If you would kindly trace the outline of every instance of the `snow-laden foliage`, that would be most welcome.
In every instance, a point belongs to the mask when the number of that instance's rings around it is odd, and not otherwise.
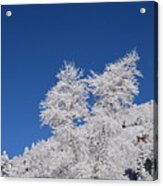
[[[51,128],[56,129],[54,128],[60,125],[71,125],[71,123],[79,120],[84,120],[87,115],[88,111],[87,103],[86,101],[87,97],[87,93],[86,88],[81,78],[83,74],[83,70],[78,69],[77,70],[73,64],[66,64],[65,62],[64,68],[57,74],[58,82],[50,91],[48,91],[45,101],[42,101],[40,105],[43,110],[41,112],[41,119],[43,124],[49,124]]]
[[[5,151],[1,157],[1,168],[2,176],[21,177],[42,177],[65,178],[83,178],[106,179],[152,180],[157,179],[157,148],[153,145],[157,140],[157,136],[154,130],[157,123],[155,116],[156,108],[156,103],[152,100],[146,103],[139,105],[134,104],[134,98],[139,92],[137,77],[142,75],[137,69],[136,63],[139,57],[136,51],[133,51],[114,63],[106,65],[103,74],[96,74],[93,70],[88,78],[83,78],[83,71],[75,67],[75,65],[70,63],[65,63],[64,66],[57,75],[58,81],[47,94],[45,100],[41,102],[41,120],[43,125],[45,124],[49,125],[54,133],[47,141],[43,140],[34,144],[29,148],[26,147],[23,154],[9,159]]]
[[[89,77],[87,81],[89,85],[90,89],[89,89],[94,96],[96,96],[96,102],[93,109],[96,111],[100,108],[108,114],[113,114],[111,113],[116,112],[125,107],[131,106],[133,103],[134,98],[139,92],[137,79],[136,77],[141,75],[140,71],[137,70],[136,65],[137,60],[139,60],[139,57],[136,51],[134,50],[123,58],[118,60],[115,64],[107,64],[105,68],[103,73],[98,75],[93,71],[91,71],[93,77]]]

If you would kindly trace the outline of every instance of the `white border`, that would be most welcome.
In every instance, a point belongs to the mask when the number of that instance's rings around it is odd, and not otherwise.
[[[118,185],[125,186],[131,184],[139,184],[139,185],[143,184],[144,186],[148,185],[149,186],[157,184],[158,185],[163,185],[163,180],[162,176],[163,168],[163,163],[162,159],[163,155],[163,112],[163,101],[161,95],[163,95],[163,51],[162,53],[163,47],[163,40],[162,36],[163,30],[163,0],[156,0],[159,4],[159,68],[158,72],[159,80],[159,180],[158,180],[154,182],[138,182],[120,181],[98,180],[69,180],[65,179],[61,180],[57,179],[49,179],[39,178],[41,179],[36,178],[32,179],[30,178],[26,179],[20,178],[0,178],[0,184],[1,186],[6,185],[6,186],[11,185],[22,186],[26,186],[30,184],[33,186],[35,186],[39,184],[39,186],[44,186],[46,183],[46,186],[52,185],[59,186],[57,185],[74,186],[79,185],[83,186],[83,184],[87,186],[87,185],[92,186],[98,185],[101,186],[108,186],[108,184],[114,184],[114,186]],[[119,1],[114,0],[108,1],[110,0],[104,0],[100,1],[94,0],[1,0],[0,4],[4,5],[5,4],[42,4],[47,3],[45,4],[60,3],[69,3],[90,2],[123,2],[125,1],[117,0]],[[1,71],[1,65],[0,67],[0,73]],[[1,96],[1,91],[0,93],[0,98]],[[0,48],[1,50],[1,45]],[[1,53],[0,56],[1,58]],[[1,99],[0,102],[1,104]],[[0,110],[1,112],[1,107]]]

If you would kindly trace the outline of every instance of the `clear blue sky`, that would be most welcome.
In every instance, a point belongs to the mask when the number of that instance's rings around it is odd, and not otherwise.
[[[62,65],[64,60],[71,60],[75,61],[76,65],[84,69],[86,74],[92,69],[101,73],[106,63],[111,62],[118,58],[123,56],[126,52],[136,48],[140,55],[141,59],[138,64],[138,67],[144,75],[144,79],[140,79],[140,94],[135,100],[136,103],[142,103],[154,98],[154,6],[154,2],[138,2],[136,3],[111,3],[89,4],[36,5],[22,5],[2,6],[2,150],[6,150],[10,157],[17,155],[22,153],[25,146],[30,146],[32,142],[36,142],[40,139],[47,139],[51,134],[51,130],[47,127],[40,127],[39,112],[39,104],[41,100],[45,98],[45,94],[56,82],[55,75]],[[139,9],[144,6],[147,10],[147,14],[140,14]],[[10,9],[13,14],[11,17],[6,17],[5,12]]]

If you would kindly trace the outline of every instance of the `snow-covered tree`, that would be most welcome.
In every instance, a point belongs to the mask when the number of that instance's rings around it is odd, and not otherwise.
[[[137,96],[139,92],[137,77],[138,76],[142,76],[140,72],[137,68],[136,62],[139,60],[139,56],[137,52],[134,50],[130,53],[126,54],[126,56],[111,64],[107,64],[102,74],[97,74],[93,71],[91,71],[92,75],[87,81],[89,85],[89,89],[94,96],[96,96],[96,101],[93,110],[98,112],[99,108],[101,113],[101,109],[107,113],[105,114],[111,114],[122,109],[132,105],[136,94]]]
[[[138,81],[137,77],[142,76],[137,67],[136,61],[140,58],[135,50],[112,64],[107,64],[102,74],[96,74],[93,70],[88,78],[83,78],[83,71],[77,68],[71,63],[65,63],[64,66],[57,75],[58,81],[47,94],[45,100],[41,102],[41,111],[40,115],[42,123],[50,126],[55,133],[45,141],[40,141],[32,145],[30,149],[26,147],[23,154],[9,159],[5,152],[1,157],[1,164],[2,176],[21,177],[42,177],[65,178],[82,178],[105,179],[118,179],[141,180],[152,180],[157,178],[157,146],[155,146],[157,139],[157,135],[154,130],[157,123],[155,116],[157,105],[153,100],[139,105],[134,104],[134,98],[139,92]],[[90,104],[90,99],[94,100],[94,104]]]
[[[4,176],[10,176],[11,166],[10,161],[6,152],[5,150],[1,156],[1,175]]]
[[[85,117],[87,116],[88,110],[87,102],[86,100],[88,96],[85,85],[82,81],[81,78],[83,75],[83,71],[79,69],[75,68],[74,64],[70,63],[69,64],[65,63],[63,69],[60,70],[56,77],[57,77],[59,81],[58,82],[49,92],[48,90],[47,96],[45,100],[40,103],[42,110],[40,115],[42,120],[43,124],[49,124],[51,128],[55,129],[57,126],[64,125],[69,125],[73,126],[74,124],[78,124],[81,122],[85,122]]]

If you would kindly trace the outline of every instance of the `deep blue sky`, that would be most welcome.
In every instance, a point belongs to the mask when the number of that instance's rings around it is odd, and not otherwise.
[[[30,146],[32,142],[36,142],[40,139],[47,139],[51,134],[50,128],[46,127],[40,128],[39,111],[38,107],[41,100],[45,98],[45,94],[56,82],[55,74],[62,65],[64,60],[71,60],[75,61],[76,65],[84,69],[86,74],[92,69],[101,73],[106,63],[112,62],[126,53],[136,48],[140,55],[141,59],[138,64],[138,67],[144,75],[144,79],[140,79],[140,94],[135,100],[136,103],[142,103],[154,98],[154,39],[154,2],[138,2],[136,3],[111,3],[89,4],[35,5],[14,5],[2,6],[2,150],[6,150],[10,157],[17,155],[22,153],[25,146]],[[144,6],[147,10],[147,14],[140,14],[139,9]],[[11,17],[6,17],[5,12],[10,9],[13,14]]]

